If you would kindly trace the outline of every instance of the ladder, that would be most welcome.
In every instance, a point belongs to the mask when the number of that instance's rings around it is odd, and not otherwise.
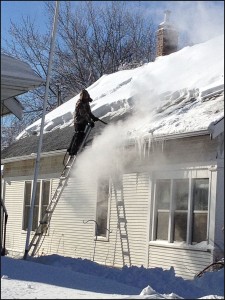
[[[114,186],[115,192],[115,196],[118,221],[118,227],[120,235],[121,246],[122,254],[123,266],[128,265],[126,266],[131,266],[131,261],[130,252],[128,235],[127,228],[127,223],[125,210],[124,199],[122,191],[122,186],[120,189],[116,189],[115,184]],[[119,197],[120,195],[120,199],[119,201]]]
[[[45,213],[42,219],[41,219],[33,237],[28,247],[28,252],[33,248],[31,255],[33,257],[36,253],[41,240],[44,234],[46,234],[49,227],[51,218],[54,211],[62,193],[67,184],[68,178],[69,180],[69,175],[73,165],[78,155],[84,146],[87,139],[89,135],[91,130],[91,126],[87,125],[85,129],[85,135],[83,140],[77,153],[77,155],[71,156],[70,155],[67,161],[59,179],[59,182],[54,194],[50,202],[45,211]]]

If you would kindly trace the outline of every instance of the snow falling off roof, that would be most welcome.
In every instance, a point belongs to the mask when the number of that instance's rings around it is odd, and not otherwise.
[[[130,70],[124,70],[108,75],[104,75],[87,89],[94,101],[91,104],[92,112],[97,116],[101,118],[107,116],[113,117],[115,115],[122,114],[126,111],[132,109],[136,116],[128,126],[127,131],[131,135],[143,136],[150,133],[154,133],[154,136],[164,136],[170,134],[179,134],[206,130],[224,116],[224,98],[223,94],[224,88],[224,36],[222,35],[206,42],[189,47],[184,48],[167,56],[159,57],[153,62],[147,63],[140,67]],[[45,120],[44,133],[60,128],[71,125],[73,121],[73,115],[75,104],[79,97],[78,94],[70,100],[46,115]],[[41,118],[23,130],[16,139],[25,137],[29,135],[34,131],[40,132]]]

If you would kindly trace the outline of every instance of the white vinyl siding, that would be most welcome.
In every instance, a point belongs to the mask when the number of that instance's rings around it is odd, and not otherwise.
[[[46,236],[39,252],[44,254],[55,253],[65,255],[90,259],[100,263],[122,267],[123,261],[121,246],[120,233],[118,227],[118,220],[114,186],[112,183],[112,192],[110,202],[109,239],[104,240],[99,237],[95,240],[95,229],[97,194],[97,184],[89,185],[87,190],[85,181],[76,177],[71,177],[58,203],[52,218],[49,232],[49,236]],[[132,257],[132,264],[137,265],[146,265],[146,261],[148,249],[147,230],[148,207],[149,195],[148,190],[149,178],[147,174],[139,174],[133,173],[123,175],[122,183],[123,185],[123,195],[127,220],[128,238],[130,249],[130,254]],[[57,180],[53,180],[53,191],[57,186]],[[116,195],[121,199],[121,193]]]
[[[212,262],[212,254],[208,252],[204,251],[198,250],[185,249],[181,247],[168,247],[157,245],[149,245],[149,268],[159,267],[167,270],[171,268],[171,267],[175,269],[176,276],[181,276],[187,279],[193,279],[195,275]]]
[[[71,176],[68,181],[66,186],[53,213],[48,234],[44,240],[40,252],[47,254],[53,253],[91,259],[93,258],[93,253],[95,230],[95,222],[84,223],[90,220],[95,220],[96,196],[96,185],[92,186],[89,183],[87,189],[87,182],[79,178]],[[59,180],[55,179],[52,185],[52,196],[58,185]]]
[[[23,253],[25,249],[25,245],[26,235],[22,232],[23,210],[24,188],[24,181],[9,180],[5,180],[5,204],[7,209],[8,215],[7,227],[6,236],[6,249],[11,252],[11,250],[13,255],[19,252]]]

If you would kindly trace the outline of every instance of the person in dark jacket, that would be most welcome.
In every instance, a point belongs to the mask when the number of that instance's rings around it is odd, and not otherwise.
[[[85,135],[85,129],[88,124],[93,128],[94,126],[94,122],[98,120],[98,118],[93,115],[91,111],[90,105],[89,103],[93,101],[90,96],[87,90],[83,89],[80,94],[80,97],[76,104],[74,114],[74,125],[75,133],[70,145],[68,149],[69,155],[76,155],[83,140]]]

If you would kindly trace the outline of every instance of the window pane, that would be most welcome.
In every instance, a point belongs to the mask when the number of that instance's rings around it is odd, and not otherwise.
[[[193,244],[202,242],[207,240],[207,213],[194,213],[193,218],[193,231],[192,236],[193,234],[192,240]]]
[[[108,180],[101,180],[99,183],[98,189],[97,202],[97,206],[96,221],[98,225],[97,228],[97,235],[106,237],[107,231],[108,208],[109,194],[109,184]]]
[[[38,221],[39,207],[40,191],[40,182],[37,182],[36,191],[34,204],[33,219],[32,229],[34,232],[38,226]]]
[[[158,180],[156,184],[156,201],[157,213],[156,234],[156,239],[164,240],[168,240],[168,234],[169,218],[170,198],[170,191],[171,181],[168,179],[164,180]]]
[[[174,180],[174,203],[175,207],[174,218],[174,232],[173,240],[176,241],[186,241],[187,233],[187,220],[188,200],[189,184],[189,180],[187,179],[182,179],[180,180]]]
[[[158,209],[169,209],[170,203],[170,180],[158,180],[156,186],[156,204]]]
[[[25,182],[25,205],[30,205],[31,197],[31,182]]]
[[[41,219],[42,219],[45,213],[47,207],[49,203],[50,187],[50,181],[43,181],[42,184],[42,200],[41,215]]]
[[[157,217],[157,226],[156,235],[156,239],[164,240],[168,240],[168,231],[169,217],[169,213],[167,212],[158,212]]]
[[[24,212],[23,221],[23,225],[22,229],[25,230],[29,229],[28,228],[29,215],[30,209],[31,193],[31,181],[27,181],[26,183],[25,181],[25,186],[24,203]]]
[[[175,210],[187,210],[188,208],[188,195],[189,183],[188,179],[183,179],[185,180],[174,180],[174,188],[175,206]]]
[[[207,229],[208,207],[208,197],[209,183],[209,179],[205,178],[207,179],[195,179],[194,181],[193,196],[193,209],[194,207],[193,216],[192,237],[192,242],[193,244],[202,242],[207,240]]]
[[[187,212],[175,212],[174,217],[174,241],[186,241],[187,229]]]
[[[194,182],[193,196],[194,204],[194,210],[208,210],[208,196],[209,180],[207,179],[195,179]]]

